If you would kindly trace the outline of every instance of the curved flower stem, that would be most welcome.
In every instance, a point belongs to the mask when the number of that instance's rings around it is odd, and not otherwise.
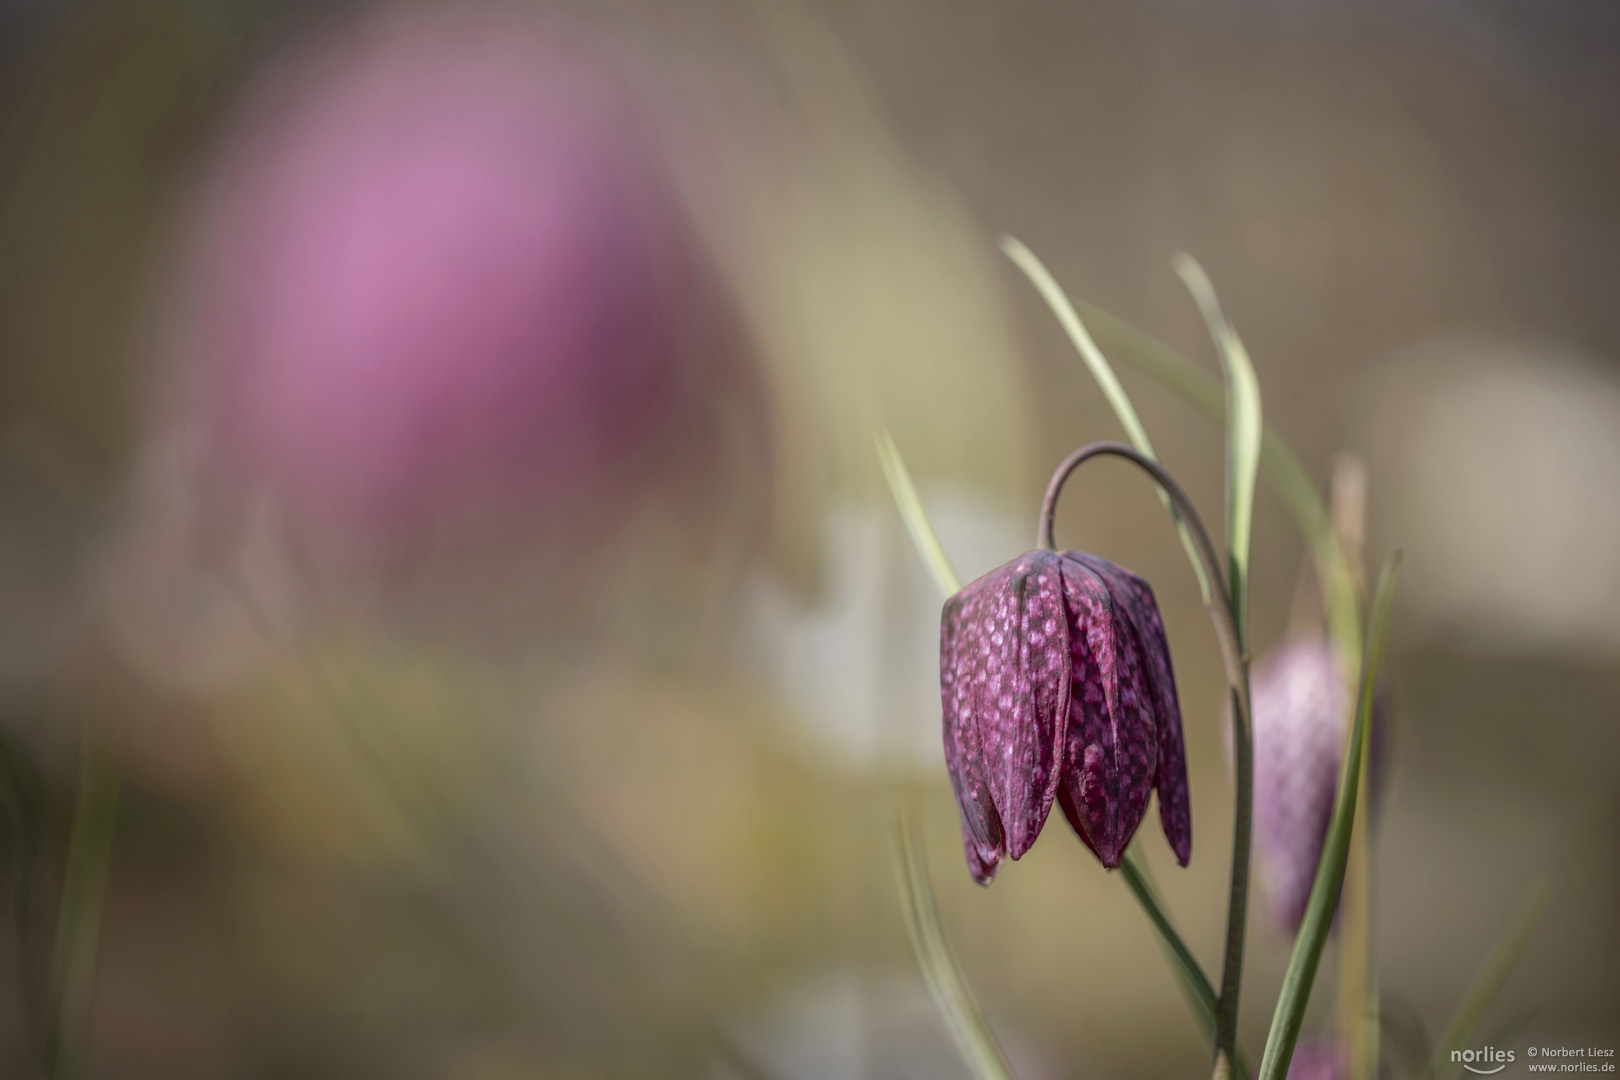
[[[1166,469],[1155,460],[1122,443],[1107,441],[1088,444],[1071,453],[1055,470],[1044,497],[1039,522],[1039,544],[1055,551],[1054,518],[1059,493],[1070,474],[1083,463],[1098,456],[1116,456],[1132,462],[1155,480],[1188,525],[1210,587],[1206,603],[1221,650],[1233,704],[1233,755],[1235,766],[1235,821],[1228,917],[1221,986],[1216,1011],[1215,1076],[1230,1077],[1235,1071],[1236,1035],[1246,921],[1252,816],[1252,744],[1248,672],[1219,560],[1194,504]]]

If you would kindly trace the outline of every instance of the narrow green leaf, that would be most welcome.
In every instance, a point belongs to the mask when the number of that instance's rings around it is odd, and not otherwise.
[[[959,1051],[980,1080],[1014,1080],[1015,1075],[991,1027],[972,994],[945,935],[927,870],[925,856],[906,818],[902,815],[897,825],[895,839],[895,860],[902,905],[908,930],[925,982]]]
[[[944,596],[949,597],[961,589],[961,581],[937,537],[894,440],[887,429],[880,429],[876,436],[877,452],[892,495],[914,545]]]
[[[1549,881],[1544,877],[1532,886],[1512,927],[1484,964],[1455,1010],[1437,1045],[1432,1068],[1433,1075],[1443,1077],[1460,1075],[1461,1070],[1450,1061],[1450,1052],[1468,1047],[1474,1031],[1504,984],[1528,944],[1552,897],[1553,890]]]
[[[1221,360],[1226,382],[1227,432],[1226,486],[1227,490],[1227,544],[1229,564],[1229,593],[1241,650],[1248,656],[1247,610],[1248,606],[1248,572],[1255,486],[1258,471],[1263,429],[1259,386],[1248,353],[1223,313],[1207,275],[1192,257],[1182,252],[1173,259],[1173,267],[1192,294],[1202,314]]]
[[[1027,277],[1046,303],[1099,386],[1134,447],[1140,452],[1156,461],[1157,456],[1128,396],[1119,382],[1110,364],[1090,335],[1075,308],[1041,260],[1024,243],[1009,235],[1002,235],[1000,242],[1001,250]],[[1190,533],[1167,495],[1161,491],[1161,499],[1174,520],[1199,584],[1203,600],[1207,603],[1210,596],[1210,586]]]
[[[1027,277],[1045,301],[1092,374],[1134,446],[1145,455],[1156,457],[1150,441],[1128,397],[1107,360],[1092,338],[1069,299],[1041,260],[1025,245],[1015,237],[1006,234],[999,240],[1002,251]]]
[[[1360,773],[1377,674],[1383,658],[1389,613],[1400,560],[1399,552],[1384,563],[1377,586],[1362,663],[1358,697],[1341,771],[1332,815],[1303,920],[1285,974],[1260,1067],[1259,1080],[1285,1080],[1321,955],[1329,934],[1349,852],[1350,833],[1354,823],[1359,784],[1355,783]]]

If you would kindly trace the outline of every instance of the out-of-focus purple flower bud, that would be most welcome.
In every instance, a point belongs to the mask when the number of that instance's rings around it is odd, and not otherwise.
[[[1287,1075],[1288,1080],[1340,1080],[1347,1072],[1346,1058],[1341,1048],[1334,1042],[1302,1041],[1295,1046]]]
[[[973,582],[947,601],[942,616],[941,676],[946,762],[961,811],[966,852],[974,879],[988,885],[1004,857],[1019,858],[1034,844],[1056,799],[1075,831],[1106,867],[1116,868],[1146,810],[1150,791],[1158,789],[1162,827],[1182,866],[1191,853],[1190,805],[1180,714],[1169,651],[1153,593],[1147,583],[1128,570],[1086,553],[1034,550]]]
[[[366,21],[286,63],[248,99],[206,179],[193,260],[184,276],[179,350],[189,365],[212,470],[224,489],[268,498],[291,537],[354,562],[393,564],[465,536],[512,530],[587,541],[647,484],[709,445],[721,424],[707,412],[728,362],[725,312],[633,92],[590,54],[515,17],[447,15]]]
[[[1254,664],[1251,679],[1254,744],[1254,849],[1272,917],[1283,930],[1293,934],[1301,923],[1332,814],[1350,719],[1350,688],[1336,651],[1327,639],[1313,637],[1288,640]],[[1379,790],[1381,749],[1388,718],[1387,694],[1381,685],[1374,699],[1369,738],[1369,774],[1374,798]]]

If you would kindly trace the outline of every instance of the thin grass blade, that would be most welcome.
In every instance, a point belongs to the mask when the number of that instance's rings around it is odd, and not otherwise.
[[[118,782],[96,732],[87,733],[67,858],[53,964],[46,1052],[46,1071],[51,1080],[71,1080],[84,1074],[89,1036],[90,1010],[118,801]]]
[[[930,571],[943,595],[949,597],[961,589],[961,582],[934,530],[895,442],[887,429],[880,429],[876,436],[877,452],[892,495],[915,548]]]
[[[1015,1073],[969,987],[945,935],[922,850],[908,821],[902,814],[895,831],[895,859],[899,888],[908,931],[925,981],[958,1050],[980,1080],[1015,1080]]]
[[[1543,877],[1532,886],[1513,925],[1478,973],[1450,1019],[1437,1045],[1432,1067],[1432,1076],[1443,1077],[1461,1075],[1461,1070],[1450,1061],[1450,1052],[1468,1047],[1475,1030],[1521,956],[1552,898],[1553,890],[1549,881]]]
[[[1248,571],[1255,488],[1262,440],[1262,416],[1259,386],[1249,355],[1221,309],[1214,289],[1203,269],[1192,257],[1182,252],[1173,259],[1173,266],[1195,299],[1220,356],[1226,382],[1227,442],[1226,458],[1228,582],[1234,621],[1245,657],[1248,653],[1247,611]]]
[[[1359,790],[1358,779],[1362,765],[1376,677],[1383,658],[1390,608],[1400,560],[1398,552],[1384,563],[1377,586],[1363,658],[1358,699],[1341,770],[1334,809],[1303,920],[1285,974],[1260,1067],[1259,1080],[1285,1080],[1322,953],[1331,928],[1333,912],[1343,880]]]
[[[24,748],[0,722],[0,815],[5,829],[0,834],[0,885],[14,874],[15,942],[16,982],[19,992],[23,1026],[31,1041],[38,1038],[40,1020],[37,996],[23,991],[31,982],[30,951],[28,947],[33,915],[34,878],[38,867],[41,844],[43,795],[40,779]]]

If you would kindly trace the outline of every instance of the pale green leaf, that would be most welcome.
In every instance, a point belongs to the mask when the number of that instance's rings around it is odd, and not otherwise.
[[[1226,381],[1227,431],[1226,487],[1227,491],[1227,545],[1229,564],[1229,594],[1241,649],[1248,654],[1247,607],[1249,561],[1255,488],[1263,431],[1259,385],[1246,349],[1224,315],[1206,273],[1192,257],[1182,252],[1173,259],[1174,269],[1189,289],[1200,309],[1220,357]]]
[[[887,429],[880,429],[876,436],[877,452],[893,498],[915,547],[934,578],[943,595],[949,597],[961,589],[961,581],[937,537],[899,451]]]

